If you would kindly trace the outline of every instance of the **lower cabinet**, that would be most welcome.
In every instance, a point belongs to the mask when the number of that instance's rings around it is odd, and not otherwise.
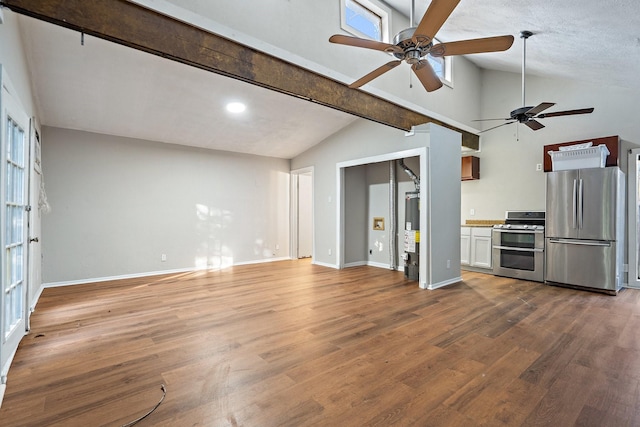
[[[471,227],[461,227],[461,265],[470,265],[471,243]]]
[[[461,264],[484,269],[492,269],[492,227],[461,227]]]

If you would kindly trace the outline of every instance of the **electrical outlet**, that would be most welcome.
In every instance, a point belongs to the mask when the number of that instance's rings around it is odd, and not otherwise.
[[[450,260],[447,260],[446,265],[447,269],[450,269],[451,268],[451,264]]]
[[[332,249],[328,249],[328,255],[332,255]]]
[[[166,262],[167,260],[167,255],[165,254],[161,254],[161,262]]]
[[[536,171],[542,171],[542,164],[538,163],[537,165],[536,163]]]
[[[275,247],[276,250],[279,250],[280,249],[279,244],[276,244]]]
[[[475,210],[476,209],[472,208],[470,210],[470,215],[473,216],[475,215]]]

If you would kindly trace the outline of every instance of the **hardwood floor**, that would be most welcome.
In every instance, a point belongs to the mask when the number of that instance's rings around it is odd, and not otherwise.
[[[414,282],[405,281],[402,273],[369,267],[356,267],[340,271],[313,265],[304,260],[236,267],[222,271],[170,275],[44,290],[32,320],[32,331],[21,343],[10,372],[0,419],[1,426],[120,426],[144,414],[162,398],[161,384],[166,384],[166,400],[139,426],[466,426],[636,426],[640,425],[640,291],[626,290],[615,297],[463,271],[463,282],[433,291],[420,290]]]

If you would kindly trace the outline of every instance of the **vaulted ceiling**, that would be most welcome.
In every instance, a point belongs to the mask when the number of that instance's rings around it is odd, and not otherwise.
[[[29,18],[20,17],[21,32],[35,91],[39,117],[45,125],[261,155],[291,158],[311,147],[355,120],[355,116],[296,98],[177,63],[88,36],[82,45],[79,33]],[[527,72],[543,76],[584,80],[600,84],[608,84],[637,90],[636,76],[640,70],[640,31],[635,24],[635,17],[640,16],[640,2],[633,0],[570,0],[547,2],[530,2],[507,0],[463,0],[437,35],[443,41],[449,41],[506,34],[517,36],[520,30],[530,30],[536,34],[527,43]],[[483,68],[520,72],[522,56],[521,40],[517,38],[513,48],[506,52],[468,56],[470,60]],[[224,111],[225,102],[239,99],[250,100],[246,115],[234,116]],[[386,0],[389,5],[409,15],[410,0]],[[416,0],[416,21],[422,16],[428,5],[428,1]]]

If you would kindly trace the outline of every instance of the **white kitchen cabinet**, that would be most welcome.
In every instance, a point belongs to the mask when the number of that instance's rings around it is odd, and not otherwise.
[[[461,265],[467,265],[473,267],[485,269],[492,269],[492,227],[461,227]]]
[[[471,227],[461,227],[461,255],[460,259],[461,265],[470,265],[471,243]]]
[[[470,265],[475,267],[491,269],[492,267],[492,228],[488,227],[473,227],[471,231],[471,259]]]

